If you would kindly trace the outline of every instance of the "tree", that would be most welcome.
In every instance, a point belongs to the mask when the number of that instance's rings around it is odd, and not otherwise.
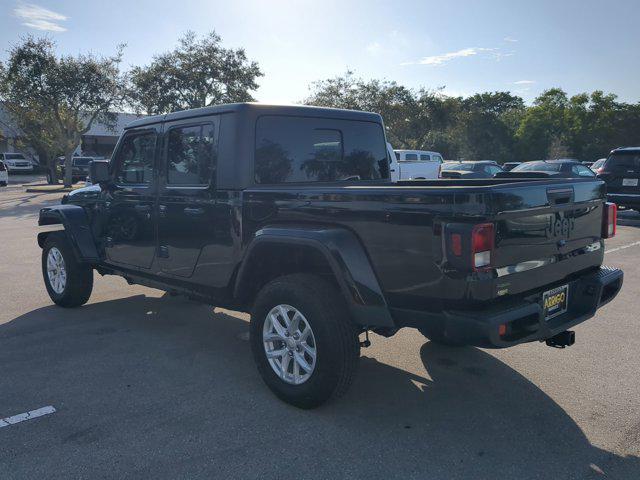
[[[55,121],[51,112],[45,110],[38,105],[22,105],[14,103],[5,103],[5,107],[12,117],[19,132],[19,136],[16,143],[19,148],[27,147],[33,149],[38,156],[40,164],[46,166],[48,171],[47,179],[49,183],[58,183],[56,158],[63,153],[60,149],[61,142],[58,129],[56,128]]]
[[[131,90],[132,102],[135,109],[150,114],[160,114],[180,110],[203,107],[215,104],[250,101],[254,100],[250,93],[258,88],[257,79],[263,75],[257,63],[248,60],[244,49],[227,49],[222,47],[220,37],[214,31],[201,39],[197,38],[194,32],[187,32],[179,41],[179,45],[175,50],[154,56],[150,65],[142,67],[134,67],[131,72]]]
[[[568,142],[568,132],[565,115],[570,101],[562,89],[554,88],[545,91],[534,100],[533,106],[529,107],[524,114],[517,131],[516,136],[519,145],[520,159],[525,160],[548,159],[552,143],[567,146]],[[567,147],[566,153],[572,154]]]
[[[347,71],[344,75],[315,82],[310,86],[311,94],[302,102],[308,105],[322,106],[327,107],[371,111],[379,113],[383,116],[389,140],[396,148],[410,148],[415,143],[418,132],[417,125],[419,121],[416,116],[418,110],[415,99],[415,93],[395,82],[377,80],[365,81],[360,78],[356,78],[351,71]]]
[[[41,113],[52,118],[52,122],[42,123],[43,133],[50,136],[65,156],[65,187],[72,184],[72,156],[82,137],[96,121],[113,126],[117,115],[112,111],[123,104],[126,94],[126,80],[118,68],[122,57],[123,46],[118,47],[116,55],[112,57],[97,57],[93,55],[55,56],[55,42],[48,39],[38,39],[28,37],[12,48],[0,81],[0,94],[13,113],[18,116],[17,123],[29,123],[25,115]]]

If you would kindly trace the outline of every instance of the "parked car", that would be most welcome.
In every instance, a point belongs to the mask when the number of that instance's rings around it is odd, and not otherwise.
[[[3,161],[9,173],[32,173],[34,169],[33,163],[28,159],[21,153],[0,153],[0,161]]]
[[[551,176],[567,178],[595,177],[595,174],[592,170],[576,160],[568,159],[561,159],[557,160],[543,160],[526,162],[516,167],[508,173],[515,174],[519,172],[543,172]]]
[[[604,164],[606,160],[606,158],[602,158],[597,160],[590,166],[590,167],[592,171],[594,171],[597,175],[599,172],[599,171]]]
[[[442,165],[440,174],[441,178],[457,178],[468,179],[491,178],[498,173],[504,171],[502,167],[498,165],[495,161],[486,160],[484,161],[462,161],[454,162],[448,161]]]
[[[89,174],[89,164],[96,159],[95,157],[85,156],[74,156],[72,159],[72,179],[73,183],[86,180],[86,179]],[[58,173],[59,178],[64,178],[65,172],[65,157],[58,157],[59,166]]]
[[[440,153],[431,151],[413,150],[394,150],[391,165],[391,169],[397,172],[397,180],[414,180],[437,179],[439,175],[440,167],[443,161]]]
[[[8,172],[6,166],[2,160],[0,160],[0,186],[7,186],[8,184]]]
[[[619,205],[631,209],[640,210],[640,147],[629,147],[625,148],[619,148],[612,151],[598,172],[598,177],[606,182],[607,189],[607,198]]]
[[[587,161],[583,161],[582,163],[581,161],[582,165],[583,165],[589,168],[591,168],[594,162]]]
[[[506,163],[502,164],[502,167],[504,171],[510,171],[514,168],[521,164],[523,162],[504,162]]]
[[[217,306],[250,313],[250,344],[261,378],[278,397],[298,407],[311,408],[345,392],[353,380],[361,347],[369,346],[368,330],[389,337],[403,327],[414,327],[435,343],[501,348],[538,340],[557,347],[572,345],[575,336],[568,329],[584,321],[617,295],[623,280],[622,271],[602,266],[605,239],[615,234],[615,205],[605,203],[604,182],[594,177],[578,179],[444,180],[389,182],[389,161],[382,118],[374,113],[309,107],[233,104],[141,118],[125,128],[111,161],[95,161],[90,165],[94,185],[70,192],[62,204],[41,209],[38,224],[52,226],[57,231],[39,231],[44,285],[54,304],[74,308],[87,302],[93,289],[93,272],[124,277],[127,281],[181,294]]]

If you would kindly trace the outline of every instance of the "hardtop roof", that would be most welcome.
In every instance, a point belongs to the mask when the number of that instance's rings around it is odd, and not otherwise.
[[[321,117],[379,122],[382,120],[379,114],[362,111],[298,105],[275,105],[247,102],[210,106],[194,109],[178,111],[160,115],[150,116],[134,121],[127,125],[125,129],[136,128],[159,123],[218,114],[236,112],[252,113],[256,115],[298,115],[312,117]]]

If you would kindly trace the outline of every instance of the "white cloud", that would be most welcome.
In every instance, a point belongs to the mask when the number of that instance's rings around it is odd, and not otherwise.
[[[506,42],[510,42],[513,43],[518,42],[518,40],[512,37],[508,36],[507,36],[502,39]]]
[[[375,56],[379,54],[382,48],[381,44],[378,42],[372,42],[366,46],[366,50],[369,55]]]
[[[14,15],[22,20],[22,25],[39,30],[58,32],[63,32],[67,30],[66,28],[59,24],[59,22],[67,20],[68,17],[59,13],[52,11],[40,6],[32,4],[18,4],[13,11]]]
[[[533,80],[521,80],[513,82],[514,85],[531,85],[537,83]]]
[[[494,58],[498,59],[504,56],[508,56],[513,54],[501,54],[494,48],[473,47],[459,50],[454,52],[450,52],[438,55],[424,57],[416,62],[411,62],[403,63],[403,65],[418,64],[422,65],[437,66],[443,65],[457,58],[463,58],[477,55],[483,53],[490,53]]]

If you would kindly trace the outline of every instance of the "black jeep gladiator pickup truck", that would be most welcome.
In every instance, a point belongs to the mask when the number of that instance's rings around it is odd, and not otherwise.
[[[92,186],[71,192],[61,205],[42,209],[38,224],[48,227],[38,234],[45,286],[55,304],[75,308],[90,299],[94,273],[120,275],[132,283],[149,286],[251,314],[250,337],[256,364],[265,382],[282,400],[307,409],[345,392],[354,377],[361,345],[360,335],[370,330],[389,337],[403,327],[414,327],[435,343],[500,348],[537,340],[560,347],[573,343],[571,327],[593,316],[597,309],[614,298],[622,286],[622,271],[602,266],[604,239],[615,234],[616,207],[605,202],[604,182],[595,178],[577,179],[519,178],[390,182],[388,153],[382,119],[374,113],[310,107],[232,104],[139,119],[126,128],[110,161],[94,161],[91,166]]]

